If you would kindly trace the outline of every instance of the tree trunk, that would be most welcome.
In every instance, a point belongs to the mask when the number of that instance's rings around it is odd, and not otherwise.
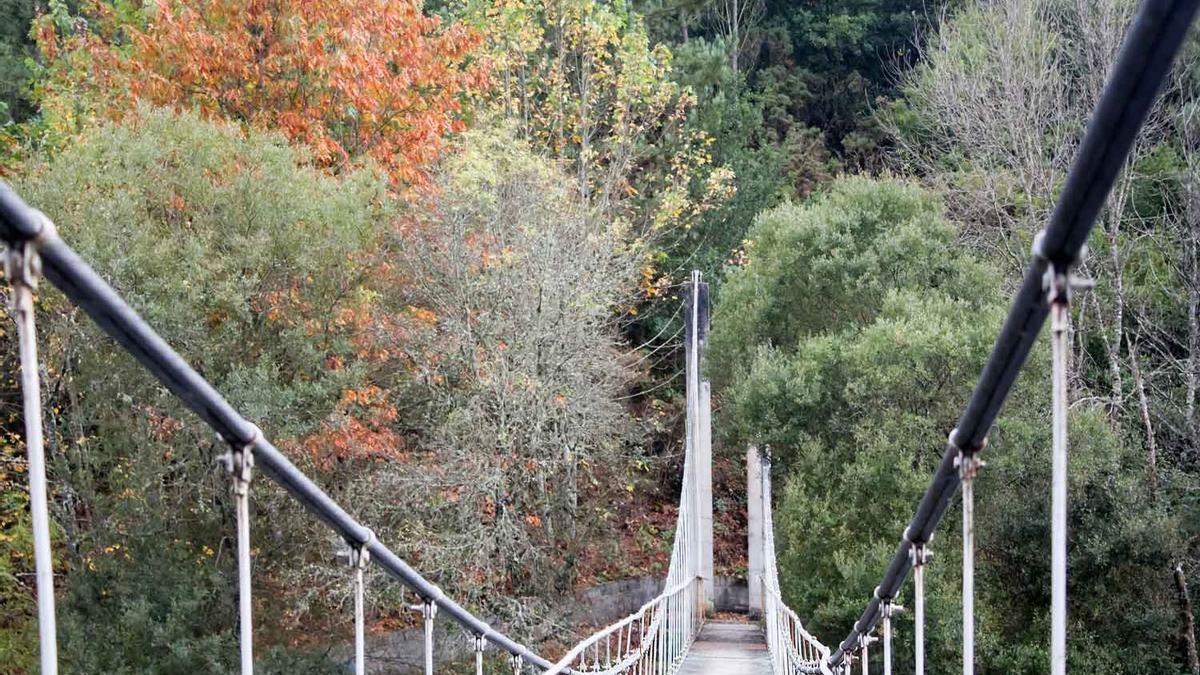
[[[1157,463],[1158,450],[1150,412],[1145,383],[1140,366],[1138,350],[1136,343],[1130,345],[1130,364],[1135,387],[1138,395],[1140,416],[1145,431],[1147,448],[1147,475],[1151,496],[1156,495],[1158,482]]]
[[[1123,389],[1121,380],[1120,353],[1124,337],[1124,329],[1126,298],[1123,280],[1123,262],[1120,251],[1120,215],[1123,210],[1124,201],[1122,197],[1123,190],[1116,190],[1114,194],[1106,217],[1107,225],[1106,231],[1109,241],[1109,259],[1111,266],[1113,293],[1112,350],[1109,355],[1110,373],[1113,379],[1112,388],[1114,420],[1119,420],[1123,396]]]
[[[1181,625],[1181,633],[1186,653],[1189,672],[1193,675],[1200,675],[1200,658],[1197,651],[1193,610],[1187,586],[1182,563],[1178,563],[1174,570],[1174,578],[1179,597]]]
[[[1189,446],[1195,447],[1195,439],[1197,432],[1195,411],[1200,365],[1200,281],[1200,202],[1199,186],[1191,185],[1185,216],[1188,220],[1185,238],[1186,254],[1185,264],[1187,269],[1186,280],[1188,287],[1188,351],[1187,360],[1185,420]]]

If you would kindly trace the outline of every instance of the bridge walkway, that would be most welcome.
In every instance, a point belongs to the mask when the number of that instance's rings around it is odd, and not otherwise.
[[[700,634],[691,647],[679,673],[683,675],[771,675],[772,669],[769,655],[761,627],[756,623],[709,622],[704,625]]]

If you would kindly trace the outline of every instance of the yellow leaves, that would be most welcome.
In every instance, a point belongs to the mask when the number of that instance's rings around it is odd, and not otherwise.
[[[538,515],[534,514],[528,514],[525,518],[526,524],[534,528],[541,528],[542,524],[542,520]]]

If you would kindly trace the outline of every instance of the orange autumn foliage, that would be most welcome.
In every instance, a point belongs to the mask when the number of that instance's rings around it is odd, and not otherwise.
[[[40,48],[50,61],[62,56],[71,66],[58,71],[65,84],[93,90],[102,115],[117,118],[133,109],[131,97],[163,105],[199,108],[205,115],[238,121],[258,128],[278,130],[313,149],[315,159],[323,165],[339,169],[366,155],[381,164],[397,184],[425,184],[427,166],[440,155],[445,135],[460,128],[460,99],[466,91],[483,83],[483,72],[470,56],[479,39],[460,23],[444,27],[438,18],[424,14],[421,0],[156,0],[146,8],[143,25],[116,16],[105,4],[94,3],[88,11],[89,30],[63,36],[43,22],[38,33]]]
[[[403,438],[392,428],[397,416],[397,410],[390,400],[387,392],[371,384],[363,387],[344,391],[337,407],[337,420],[324,423],[321,430],[303,440],[303,446],[319,468],[329,471],[338,461],[355,460],[401,460],[405,458],[405,446]]]
[[[332,309],[312,304],[307,292],[312,279],[294,280],[285,288],[265,292],[253,300],[252,307],[273,330],[301,331],[316,345],[326,349],[324,368],[336,372],[344,371],[352,364],[366,364],[378,382],[397,376],[401,381],[414,369],[414,356],[407,351],[412,332],[425,329],[426,316],[409,311],[393,312],[387,303],[378,302],[377,294],[363,288],[347,294],[342,306]],[[328,473],[344,463],[410,460],[407,441],[397,429],[399,414],[392,391],[382,385],[360,380],[343,388],[331,414],[314,432],[285,444],[286,448],[304,452],[317,469]],[[363,260],[343,262],[352,269],[371,270],[371,285],[400,284],[392,268],[367,256]]]

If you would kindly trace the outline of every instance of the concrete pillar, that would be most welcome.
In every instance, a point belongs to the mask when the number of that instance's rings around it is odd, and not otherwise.
[[[696,542],[699,549],[696,559],[697,574],[705,591],[701,600],[706,612],[714,607],[712,487],[711,391],[708,381],[702,381],[701,366],[708,333],[710,316],[708,286],[702,282],[699,271],[692,271],[692,283],[685,301],[685,323],[687,411],[687,443],[692,463],[694,525]]]
[[[750,615],[754,617],[761,615],[763,608],[762,585],[762,576],[764,572],[764,551],[762,475],[763,468],[758,447],[751,446],[747,450],[746,461],[747,487],[748,572],[749,605]]]
[[[713,510],[712,465],[711,421],[711,387],[709,381],[703,381],[700,386],[699,397],[699,425],[695,459],[697,481],[696,486],[699,508],[700,575],[704,580],[707,607],[711,609],[714,604]]]

